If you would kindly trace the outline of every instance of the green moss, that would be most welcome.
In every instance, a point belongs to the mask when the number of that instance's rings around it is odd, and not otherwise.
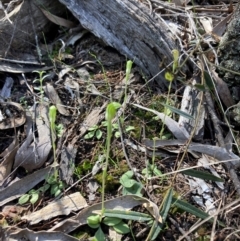
[[[119,184],[120,186],[119,179],[116,178],[112,175],[107,173],[106,181],[105,186],[105,192],[109,192],[114,191],[118,188]],[[94,177],[97,182],[101,185],[102,185],[102,174],[103,176],[102,172],[100,173],[95,175]],[[100,187],[100,190],[98,191],[102,192]]]
[[[74,168],[74,174],[79,178],[83,175],[84,175],[90,171],[91,169],[92,171],[92,165],[90,161],[90,160],[87,159],[85,160],[80,164],[78,165]]]
[[[110,167],[110,169],[107,173],[106,180],[106,186],[105,188],[106,192],[116,191],[119,186],[120,186],[120,181],[119,183],[120,178],[123,174],[124,173],[129,170],[127,163],[124,161],[120,162],[119,162],[117,167],[116,168]],[[97,174],[94,177],[97,182],[101,185],[102,185],[102,172]],[[100,191],[101,193],[101,188]]]

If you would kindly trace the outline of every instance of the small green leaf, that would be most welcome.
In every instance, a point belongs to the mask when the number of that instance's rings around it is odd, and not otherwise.
[[[50,195],[55,195],[56,191],[57,192],[59,188],[58,189],[58,184],[53,184],[51,187],[50,193],[52,194]]]
[[[95,133],[95,135],[98,140],[101,139],[103,133],[102,132],[99,128]]]
[[[155,220],[153,226],[152,224],[152,229],[151,229],[153,232],[150,231],[151,235],[151,240],[156,240],[156,239],[161,231],[163,230],[164,224],[166,221],[167,215],[168,217],[169,210],[171,206],[172,203],[173,191],[171,187],[170,189],[168,189],[163,201],[163,205],[161,209],[160,215],[162,218],[162,222],[159,222]]]
[[[45,192],[50,188],[50,184],[45,184],[45,185],[39,188],[38,190],[44,193]]]
[[[153,173],[155,177],[156,176],[163,177],[164,176],[160,170],[158,169],[156,165],[149,164],[148,164],[146,169],[145,167],[142,171],[142,174],[145,174],[147,176],[153,176]]]
[[[98,232],[96,232],[94,237],[96,241],[105,241],[106,239],[104,234],[100,226],[97,231]]]
[[[98,127],[97,125],[93,125],[92,127],[88,128],[88,131],[93,131],[99,128]]]
[[[53,175],[49,176],[46,178],[47,183],[51,184],[50,185],[58,183],[57,182],[56,177]]]
[[[64,129],[63,125],[61,124],[60,124],[56,125],[55,129],[56,127],[57,136],[60,137],[62,136]]]
[[[105,217],[103,221],[104,224],[108,226],[113,226],[121,222],[123,220],[121,218],[113,217]]]
[[[59,189],[63,190],[65,186],[63,181],[59,181],[58,188],[59,186]]]
[[[204,76],[205,82],[207,86],[210,90],[214,90],[214,86],[213,81],[211,77],[207,71],[204,71]]]
[[[122,175],[120,179],[120,183],[125,187],[129,188],[133,186],[136,182],[133,178],[132,180],[133,174],[133,172],[132,171],[128,171]]]
[[[206,89],[204,85],[200,84],[194,84],[194,88],[195,88],[200,91],[205,91]]]
[[[163,222],[163,223],[165,222],[170,208],[172,203],[173,193],[173,191],[172,188],[168,189],[166,194],[164,198],[162,210],[161,208],[161,214]]]
[[[143,187],[142,184],[141,184],[137,182],[135,182],[133,186],[129,188],[124,187],[123,190],[123,195],[133,194],[139,196],[144,196],[142,195],[142,191]]]
[[[115,132],[114,136],[117,138],[121,137],[120,136],[120,132],[116,131],[118,132]]]
[[[189,203],[185,201],[183,201],[175,197],[173,197],[172,200],[172,205],[177,207],[200,218],[203,219],[205,219],[209,217],[209,214],[197,208]],[[225,225],[220,221],[218,221],[218,224],[223,227],[225,227]],[[209,220],[208,221],[212,223],[213,222],[213,218],[212,218]]]
[[[94,131],[87,133],[84,137],[84,139],[90,139],[94,137],[95,133],[95,131]]]
[[[122,222],[118,223],[117,225],[113,226],[113,229],[118,233],[122,234],[126,234],[130,232],[130,228],[129,227],[126,223]]]
[[[29,200],[31,204],[35,204],[37,202],[39,198],[39,194],[38,193],[34,193],[32,195],[31,193],[31,197],[30,200]]]
[[[134,126],[127,126],[126,128],[126,132],[128,132],[136,129],[135,128]]]
[[[189,169],[189,170],[182,171],[183,174],[188,175],[194,177],[200,178],[200,179],[213,181],[220,182],[224,182],[224,180],[210,173],[206,172],[193,169]]]
[[[108,122],[106,121],[102,121],[101,124],[102,126],[106,127],[108,124]]]
[[[24,194],[24,195],[20,197],[18,203],[21,205],[27,203],[29,201],[30,195],[28,194]]]
[[[173,112],[182,116],[186,118],[191,119],[193,120],[194,118],[190,115],[189,114],[178,109],[169,105],[162,103],[161,102],[162,105],[169,109]]]
[[[61,194],[62,190],[58,188],[54,194],[55,197],[59,196]]]
[[[38,193],[39,190],[32,189],[27,193],[31,194]]]
[[[210,216],[205,212],[199,209],[187,202],[181,200],[174,197],[172,199],[173,203],[173,205],[183,210],[196,216],[197,217],[202,218],[200,219],[204,219]]]
[[[90,161],[89,160],[85,160],[83,163],[82,167],[84,171],[87,171],[91,169],[92,167],[92,165]]]
[[[112,125],[113,129],[118,129],[119,128],[118,123],[113,123]]]

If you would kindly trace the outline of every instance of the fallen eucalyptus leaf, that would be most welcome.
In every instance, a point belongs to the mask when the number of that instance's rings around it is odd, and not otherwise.
[[[47,220],[60,215],[69,215],[69,213],[73,211],[77,211],[87,206],[87,203],[83,197],[79,192],[77,192],[66,196],[61,199],[52,202],[43,208],[30,214],[24,216],[20,219],[30,221],[30,225],[36,224],[42,221],[43,220]]]
[[[119,197],[105,202],[104,205],[106,209],[115,209],[130,210],[135,207],[139,205],[141,205],[145,203],[149,203],[149,204],[153,210],[154,216],[156,220],[160,220],[161,219],[157,205],[145,198],[140,197],[135,195],[128,195],[120,197]],[[63,232],[68,233],[83,225],[87,223],[87,219],[93,212],[100,211],[102,207],[102,203],[97,203],[99,204],[96,204],[86,208],[73,217],[66,219],[63,221],[57,224],[52,228],[51,227],[50,231],[59,231],[61,230]]]
[[[6,231],[8,238],[7,240],[10,241],[16,241],[23,240],[34,241],[38,240],[39,241],[45,241],[49,240],[54,241],[78,241],[79,239],[73,237],[62,232],[55,232],[43,231],[35,232],[31,230],[27,229],[21,229],[15,228],[15,229]]]

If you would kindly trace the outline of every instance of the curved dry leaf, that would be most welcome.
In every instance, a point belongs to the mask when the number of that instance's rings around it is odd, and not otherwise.
[[[58,25],[69,28],[73,28],[77,26],[78,25],[73,22],[57,16],[53,14],[48,11],[44,10],[45,9],[40,8],[43,13],[49,20],[57,25]]]
[[[70,114],[69,112],[63,105],[60,98],[59,97],[55,89],[51,84],[47,84],[44,90],[45,90],[45,92],[48,97],[51,101],[57,108],[57,110],[58,110],[60,114],[67,116],[71,115]]]
[[[20,126],[24,124],[26,120],[25,111],[21,105],[17,103],[13,102],[0,102],[0,107],[2,106],[4,108],[13,107],[17,109],[20,116],[14,117],[10,117],[1,121],[0,124],[0,129],[4,130],[5,129],[15,128]]]
[[[219,95],[222,101],[226,107],[230,107],[230,106],[234,105],[234,101],[231,94],[228,86],[218,75],[215,71],[214,69],[211,69],[212,76],[216,84],[216,88]]]
[[[12,167],[16,153],[18,149],[19,144],[18,139],[18,137],[15,137],[13,141],[9,146],[4,152],[0,154],[0,157],[3,157],[3,160],[0,165],[0,185],[3,181],[11,172]]]
[[[88,206],[86,201],[80,193],[81,192],[77,192],[72,194],[71,194],[64,197],[58,200],[53,201],[46,206],[39,210],[31,213],[22,217],[21,219],[24,220],[30,221],[30,225],[36,224],[42,221],[43,220],[47,220],[60,215],[68,215],[71,213],[69,212],[77,211],[87,206]]]
[[[28,115],[28,124],[27,129],[28,133],[27,138],[21,146],[18,151],[16,155],[14,164],[14,168],[21,166],[25,168],[26,170],[31,171],[42,166],[45,162],[52,148],[51,141],[50,125],[48,117],[48,107],[42,104],[37,107],[36,112],[37,116],[36,117],[36,126],[38,134],[38,137],[34,138],[33,134],[31,129],[33,125],[33,121],[29,112]]]
[[[197,140],[203,140],[204,130],[205,111],[205,107],[201,104],[201,100],[204,93],[199,91],[193,87],[189,86],[186,86],[184,90],[183,99],[182,97],[181,105],[181,109],[184,113],[185,112],[194,117],[194,119],[192,120],[181,115],[179,116],[178,125],[184,127],[190,136],[192,132],[194,129],[194,139]],[[195,83],[194,79],[192,83]],[[199,109],[199,107],[200,103],[201,105]]]
[[[0,99],[3,98],[7,99],[10,98],[11,94],[11,91],[14,81],[11,77],[6,77],[3,88],[2,89],[0,92]]]
[[[227,27],[227,25],[232,16],[232,13],[228,15],[221,21],[215,26],[214,27],[212,31],[213,34],[218,36],[220,37],[224,34]]]
[[[181,126],[175,121],[171,118],[163,113],[161,113],[152,109],[147,108],[137,104],[132,104],[135,106],[141,109],[152,112],[153,113],[159,117],[165,124],[175,137],[180,140],[187,140],[189,137],[189,135],[185,128]]]
[[[120,197],[104,202],[105,209],[120,209],[129,210],[135,207],[136,206],[144,204],[149,207],[151,207],[151,213],[153,213],[156,220],[161,220],[161,218],[159,214],[159,210],[156,204],[153,203],[147,199],[136,195],[127,195]],[[68,233],[83,225],[87,223],[87,218],[95,212],[101,210],[103,204],[99,203],[97,204],[96,204],[86,208],[73,217],[66,219],[63,221],[54,226],[54,227],[49,230],[51,231],[61,231],[67,233]]]
[[[4,16],[1,20],[0,18],[0,22],[3,22],[7,20],[12,24],[12,20],[11,22],[10,17],[12,17],[12,16],[17,14],[20,10],[22,6],[22,4],[25,2],[23,1],[15,7],[10,13],[5,12],[5,18]]]
[[[43,241],[49,240],[54,241],[77,241],[80,239],[75,238],[60,231],[61,232],[55,232],[43,231],[35,232],[31,230],[27,229],[12,229],[14,230],[8,229],[8,231],[6,231],[7,239],[9,241],[17,241],[21,240],[36,241],[34,240]]]
[[[231,152],[229,152],[224,148],[215,146],[193,143],[192,142],[189,146],[189,150],[190,150],[202,153],[202,154],[206,154],[215,158],[216,159],[217,159],[220,161],[228,161],[232,163],[235,167],[239,167],[240,165],[240,157]]]

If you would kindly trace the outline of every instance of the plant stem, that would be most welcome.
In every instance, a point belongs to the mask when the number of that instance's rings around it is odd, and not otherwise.
[[[103,167],[103,171],[102,188],[102,217],[104,212],[104,207],[105,191],[105,185],[106,181],[107,171],[109,160],[110,146],[112,131],[112,125],[111,121],[107,120],[108,121],[107,130],[107,144],[106,157],[106,161],[104,169]]]
[[[162,139],[163,132],[164,130],[165,122],[165,118],[167,114],[167,107],[164,107],[164,115],[163,124],[161,128],[160,135],[160,139]],[[166,103],[168,106],[169,102],[170,94],[171,89],[172,81],[170,81],[168,89],[168,93]]]

